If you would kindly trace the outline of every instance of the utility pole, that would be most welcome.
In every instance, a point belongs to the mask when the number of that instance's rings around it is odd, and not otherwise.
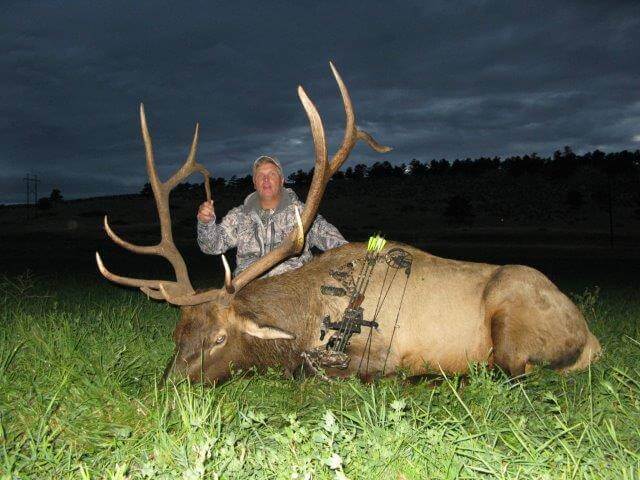
[[[31,179],[29,174],[27,173],[26,177],[22,179],[25,181],[26,185],[26,203],[27,207],[29,206],[30,202],[30,185]]]
[[[34,197],[33,205],[36,206],[38,198],[37,195],[38,189],[38,185],[41,181],[36,174],[30,175],[28,172],[23,179],[26,184],[26,197],[27,215],[28,218],[31,205],[31,197],[33,192],[33,199]],[[31,187],[33,183],[33,190]]]
[[[612,187],[612,182],[611,173],[607,173],[608,183],[608,201],[609,223],[609,230],[610,244],[610,248],[613,248],[614,244],[614,235],[613,214],[613,210]]]
[[[37,174],[33,176],[34,190],[34,205],[37,204],[38,198],[38,185],[41,181],[40,179],[39,181]]]

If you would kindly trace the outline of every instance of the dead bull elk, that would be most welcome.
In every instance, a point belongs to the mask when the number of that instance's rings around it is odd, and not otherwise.
[[[257,278],[286,258],[300,252],[330,177],[341,167],[359,139],[380,153],[389,150],[357,127],[349,93],[336,69],[331,65],[346,110],[346,129],[342,145],[329,162],[323,125],[319,113],[300,86],[297,92],[309,119],[315,152],[315,170],[305,206],[297,227],[285,238],[279,247],[233,278],[224,256],[225,288],[194,292],[184,261],[173,242],[169,206],[169,193],[178,183],[196,171],[204,175],[207,200],[210,195],[207,170],[195,160],[198,137],[197,125],[186,163],[164,183],[159,180],[154,163],[152,145],[142,105],[140,111],[148,174],[157,206],[161,229],[161,241],[155,246],[136,246],[120,238],[104,219],[105,232],[117,244],[135,253],[162,255],[174,266],[176,281],[138,279],[119,276],[107,270],[97,252],[96,259],[100,271],[109,281],[140,288],[147,296],[181,306],[181,317],[173,335],[176,347],[171,373],[187,375],[193,380],[213,382],[228,377],[231,367],[242,369],[282,366],[290,372],[302,365],[307,352],[321,350],[324,344],[318,337],[326,315],[340,319],[349,301],[347,296],[325,295],[327,288],[337,291],[354,281],[350,275],[365,259],[366,245],[355,242],[324,253],[300,269],[277,276]],[[374,269],[369,279],[369,292],[384,292],[384,302],[374,295],[365,296],[360,306],[367,316],[375,315],[379,329],[370,329],[370,334],[352,335],[346,351],[353,360],[344,369],[327,368],[327,376],[359,375],[364,378],[390,374],[401,368],[413,375],[435,372],[465,372],[471,362],[484,362],[499,366],[516,377],[535,364],[546,364],[562,372],[583,369],[601,353],[598,340],[589,330],[580,310],[543,274],[527,266],[511,265],[500,266],[439,258],[409,246],[390,243],[380,252],[381,268]],[[404,281],[392,282],[383,262],[398,248],[413,260]]]

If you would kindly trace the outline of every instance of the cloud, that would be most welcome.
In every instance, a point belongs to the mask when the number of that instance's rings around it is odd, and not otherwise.
[[[567,144],[579,152],[604,145],[613,150],[636,147],[640,99],[640,6],[634,3],[558,2],[473,2],[463,5],[446,2],[371,2],[365,10],[359,2],[281,3],[272,2],[161,4],[154,2],[5,2],[0,9],[0,147],[0,202],[22,202],[25,173],[37,173],[43,180],[42,189],[61,188],[66,198],[137,191],[146,180],[137,113],[139,102],[145,102],[160,172],[165,176],[185,158],[195,122],[201,122],[200,158],[217,176],[248,174],[252,161],[263,152],[280,156],[286,171],[312,167],[313,151],[307,121],[295,92],[301,82],[322,113],[332,149],[341,143],[344,115],[338,91],[326,63],[333,58],[349,87],[360,125],[395,150],[383,157],[397,163],[420,159],[522,154],[534,150],[544,156]],[[353,153],[349,164],[384,158],[361,145]]]

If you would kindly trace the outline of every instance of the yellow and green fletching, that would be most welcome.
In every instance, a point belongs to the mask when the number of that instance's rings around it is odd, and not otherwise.
[[[372,252],[376,253],[380,253],[386,244],[386,240],[378,235],[376,235],[369,238],[367,249],[368,252]]]

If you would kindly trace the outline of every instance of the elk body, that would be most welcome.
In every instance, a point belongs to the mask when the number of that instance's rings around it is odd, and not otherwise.
[[[169,368],[170,373],[185,374],[194,380],[213,382],[227,377],[233,368],[282,366],[290,372],[304,364],[307,352],[322,346],[319,334],[323,317],[339,318],[347,306],[348,298],[321,293],[321,286],[339,287],[343,280],[334,273],[363,262],[366,252],[365,244],[352,243],[324,253],[302,268],[281,275],[263,278],[259,277],[289,256],[299,253],[304,244],[304,235],[310,227],[329,179],[342,165],[359,139],[378,152],[389,151],[357,127],[348,92],[335,68],[331,66],[343,99],[347,120],[343,143],[329,162],[323,126],[318,112],[300,86],[298,92],[310,122],[316,157],[313,178],[304,210],[299,217],[297,226],[277,248],[232,279],[226,260],[222,256],[225,272],[225,288],[195,292],[190,283],[184,261],[173,243],[168,199],[170,190],[192,173],[198,171],[204,175],[207,200],[210,196],[207,170],[195,161],[198,133],[197,127],[187,161],[168,181],[162,183],[156,174],[152,147],[143,108],[140,112],[149,178],[158,208],[161,227],[161,241],[154,246],[136,246],[122,239],[110,228],[105,216],[105,231],[116,243],[136,253],[162,255],[173,264],[177,281],[147,280],[119,276],[109,271],[96,253],[98,268],[106,278],[120,284],[137,287],[153,298],[168,301],[182,308],[181,318],[174,332],[176,350]],[[373,269],[367,291],[362,304],[365,316],[375,316],[380,328],[354,335],[346,349],[352,360],[345,369],[329,368],[325,373],[330,376],[358,375],[364,378],[393,374],[400,368],[412,374],[465,372],[471,363],[484,362],[501,367],[514,376],[524,373],[532,364],[544,364],[564,372],[584,368],[600,354],[600,346],[577,307],[541,273],[528,267],[514,265],[500,266],[443,259],[411,247],[391,243],[381,253],[381,259],[395,248],[402,248],[413,260],[406,277],[394,282],[384,261]]]
[[[384,265],[374,268],[368,291],[377,295],[368,295],[363,304],[365,315],[374,313],[379,300],[378,291],[388,292],[377,317],[380,328],[372,331],[369,348],[367,332],[353,336],[347,351],[352,358],[347,370],[326,369],[328,376],[357,375],[365,379],[394,373],[400,369],[411,374],[466,372],[471,363],[484,362],[501,367],[514,376],[521,375],[533,364],[544,364],[563,371],[585,368],[600,351],[598,340],[591,334],[579,309],[541,273],[529,267],[516,265],[500,266],[443,259],[411,247],[391,243],[385,250],[400,246],[413,256],[413,264],[401,306],[404,279],[391,282]],[[337,319],[347,306],[347,298],[322,295],[320,290],[323,285],[340,285],[329,273],[345,264],[363,259],[367,245],[352,243],[324,253],[300,269],[277,276],[256,280],[239,292],[225,308],[212,304],[185,307],[174,335],[177,347],[174,370],[197,380],[213,381],[228,377],[230,364],[238,368],[282,366],[290,372],[303,364],[303,354],[322,344],[319,338],[322,318],[326,313]]]

